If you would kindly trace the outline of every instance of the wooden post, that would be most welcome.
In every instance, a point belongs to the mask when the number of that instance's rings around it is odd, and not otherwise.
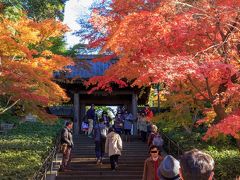
[[[134,92],[132,95],[132,111],[133,117],[135,121],[133,123],[133,135],[137,135],[137,121],[136,123],[137,115],[137,96]]]
[[[160,94],[159,96],[160,90],[160,83],[158,83],[157,86],[157,90],[158,104],[158,109],[157,110],[159,115],[160,113]]]
[[[79,101],[80,101],[79,97],[79,93],[74,93],[74,134],[77,135],[79,134],[79,130],[80,124],[79,125],[80,121],[79,123],[80,117],[80,108],[79,103],[80,105]]]
[[[80,121],[79,119],[80,124],[79,122],[80,126],[81,126],[81,125],[86,113],[86,107],[84,103],[80,103]]]

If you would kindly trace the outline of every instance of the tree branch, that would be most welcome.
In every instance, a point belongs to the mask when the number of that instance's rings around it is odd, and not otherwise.
[[[189,81],[191,84],[203,98],[207,101],[210,99],[204,95],[200,90],[193,82],[193,81],[189,75],[187,76]]]
[[[213,101],[213,95],[210,88],[208,79],[209,78],[205,77],[206,86],[209,97],[210,100]]]
[[[15,105],[21,100],[19,99],[17,100],[12,104],[8,107],[7,107],[0,111],[0,114],[2,114],[11,108]]]

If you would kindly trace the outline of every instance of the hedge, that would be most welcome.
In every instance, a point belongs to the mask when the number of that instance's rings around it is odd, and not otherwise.
[[[54,124],[50,125],[43,122],[28,122],[22,123],[17,125],[15,129],[12,130],[5,135],[0,135],[0,175],[1,179],[7,179],[5,180],[16,179],[20,179],[22,180],[26,179],[30,179],[33,175],[41,166],[44,159],[47,155],[53,144],[53,140],[55,139],[56,135],[62,127],[63,123],[62,121],[59,121]]]

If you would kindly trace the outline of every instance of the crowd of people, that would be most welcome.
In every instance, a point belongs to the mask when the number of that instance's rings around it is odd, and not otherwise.
[[[138,113],[137,122],[137,129],[142,141],[148,144],[149,150],[149,157],[145,160],[144,165],[143,177],[142,180],[209,180],[213,179],[214,161],[210,155],[196,149],[184,153],[179,160],[170,155],[162,156],[163,146],[164,142],[160,134],[156,125],[152,124],[151,120],[153,116],[150,106],[146,105],[144,110]],[[93,104],[87,112],[85,121],[82,125],[82,129],[87,134],[89,138],[93,138],[95,143],[96,163],[98,164],[102,164],[105,153],[107,153],[110,159],[111,169],[114,171],[118,169],[118,159],[121,153],[123,147],[122,142],[122,134],[125,134],[125,142],[130,142],[130,138],[134,120],[133,115],[124,108],[118,111],[114,121],[108,116],[107,112],[103,111],[100,118],[97,117]],[[65,127],[62,131],[61,140],[63,156],[62,163],[60,170],[62,171],[66,171],[71,161],[71,149],[73,148],[72,131],[73,122],[67,122]],[[88,125],[84,127],[84,123]]]
[[[209,155],[199,150],[195,149],[185,152],[180,158],[180,160],[175,159],[172,155],[166,155],[164,158],[160,155],[158,147],[154,145],[150,145],[149,151],[150,157],[145,160],[143,176],[142,180],[212,180],[214,175],[214,162],[213,158]]]
[[[110,117],[106,111],[103,111],[101,116],[102,117],[98,118],[95,112],[94,105],[92,105],[90,109],[87,111],[87,115],[86,118],[89,125],[93,122],[93,127],[90,131],[88,128],[88,137],[90,138],[94,138],[95,146],[95,150],[97,162],[97,164],[102,164],[102,160],[105,153],[109,154],[111,167],[112,170],[116,170],[118,167],[118,158],[121,154],[122,148],[122,140],[121,136],[124,132],[126,142],[130,142],[130,138],[133,120],[133,115],[126,110],[125,108],[121,109],[119,109],[117,113],[114,121]],[[92,115],[95,114],[94,116]]]

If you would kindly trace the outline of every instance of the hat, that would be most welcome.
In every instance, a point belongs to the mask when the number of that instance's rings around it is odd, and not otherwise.
[[[180,165],[179,161],[174,158],[173,156],[169,155],[167,155],[163,160],[160,165],[158,169],[158,175],[160,178],[160,180],[169,179],[169,178],[172,179],[176,180],[180,179],[179,176],[179,171]]]

